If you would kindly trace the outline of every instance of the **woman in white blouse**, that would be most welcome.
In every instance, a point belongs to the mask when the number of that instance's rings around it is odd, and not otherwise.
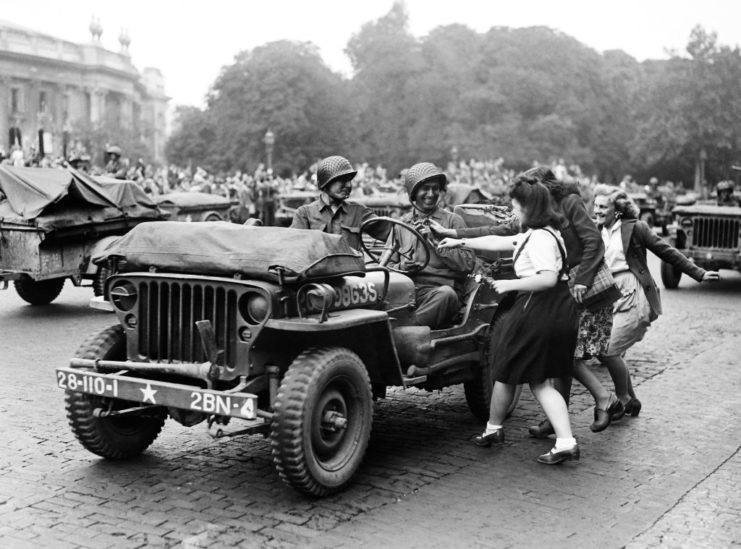
[[[510,192],[514,213],[518,216],[523,233],[513,236],[485,236],[468,239],[445,238],[439,243],[440,248],[463,247],[484,251],[514,251],[514,266],[517,279],[493,281],[493,285],[498,293],[517,292],[513,305],[506,311],[492,336],[492,358],[495,368],[495,380],[488,421],[484,433],[475,437],[474,442],[481,447],[504,441],[503,423],[518,384],[527,383],[553,425],[556,435],[556,444],[551,451],[538,457],[539,463],[552,464],[579,459],[580,451],[572,432],[566,402],[550,380],[571,375],[577,337],[578,319],[574,301],[567,286],[568,274],[565,247],[557,227],[561,226],[559,216],[554,209],[550,192],[546,186],[529,178],[517,176]]]

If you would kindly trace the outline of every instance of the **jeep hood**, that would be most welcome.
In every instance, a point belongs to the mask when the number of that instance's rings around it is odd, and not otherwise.
[[[145,222],[138,225],[101,254],[93,258],[95,264],[117,259],[120,271],[128,272],[154,269],[158,271],[215,276],[251,278],[273,282],[299,282],[304,280],[349,275],[362,275],[365,271],[364,257],[351,248],[342,237],[317,231],[276,227],[260,227],[239,225],[226,222],[206,222],[196,223],[168,222]]]

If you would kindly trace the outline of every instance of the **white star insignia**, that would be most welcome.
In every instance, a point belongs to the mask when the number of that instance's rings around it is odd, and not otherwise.
[[[157,391],[152,389],[150,384],[148,382],[146,388],[139,388],[143,394],[143,403],[149,400],[152,404],[156,404],[154,396]]]

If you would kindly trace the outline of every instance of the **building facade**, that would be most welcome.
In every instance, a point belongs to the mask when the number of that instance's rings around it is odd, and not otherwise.
[[[107,143],[90,142],[90,135],[108,135],[110,140],[115,141],[115,134],[131,136],[139,141],[154,162],[163,164],[166,135],[166,113],[168,98],[165,93],[163,74],[157,68],[145,68],[141,74],[133,65],[128,51],[130,40],[125,31],[119,36],[120,52],[106,50],[101,43],[102,25],[94,19],[90,25],[92,39],[89,43],[79,44],[60,39],[0,20],[0,146],[9,153],[15,144],[21,146],[24,152],[54,157],[69,156],[84,146],[93,158],[100,159]],[[88,143],[81,143],[84,135]]]

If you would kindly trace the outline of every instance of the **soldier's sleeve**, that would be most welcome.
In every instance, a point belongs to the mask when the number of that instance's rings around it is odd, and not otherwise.
[[[476,259],[475,253],[471,250],[462,248],[448,248],[444,249],[437,249],[436,252],[441,261],[450,269],[461,272],[471,272],[474,270]],[[452,214],[450,221],[450,227],[457,230],[465,227],[465,223],[461,217],[456,214]]]
[[[376,239],[385,241],[388,237],[393,226],[391,223],[383,222],[378,222],[369,226],[368,233]],[[361,209],[361,224],[369,219],[373,219],[378,217],[371,209],[363,204],[357,204]]]
[[[309,229],[310,227],[307,215],[306,214],[306,209],[303,205],[296,210],[293,217],[292,222],[289,228],[304,229]]]

